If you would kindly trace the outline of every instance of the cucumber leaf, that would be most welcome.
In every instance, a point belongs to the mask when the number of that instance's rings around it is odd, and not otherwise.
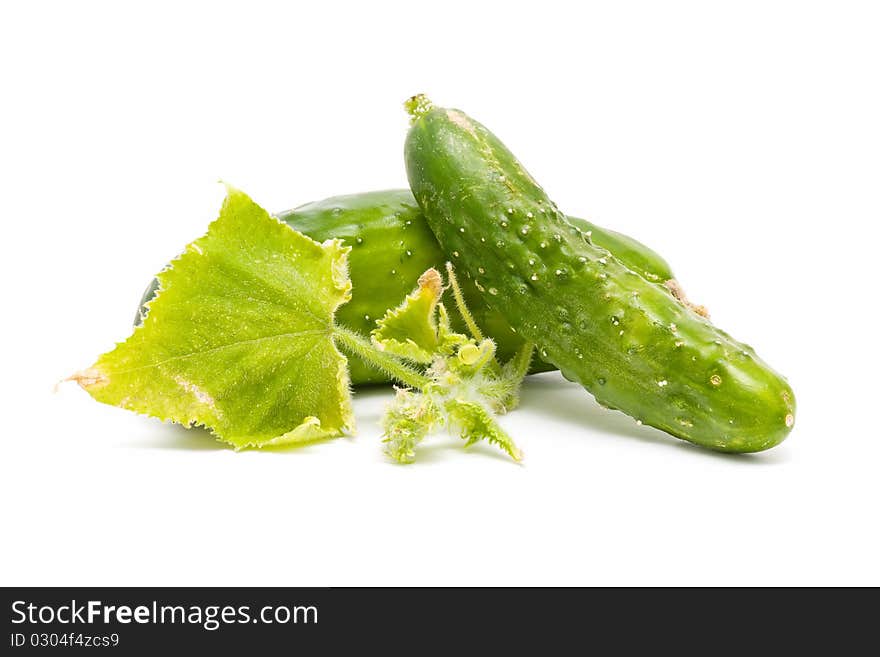
[[[88,368],[72,377],[98,401],[188,426],[203,425],[218,438],[238,448],[304,442],[336,436],[353,429],[347,361],[333,343],[335,310],[350,298],[351,285],[347,271],[347,249],[339,239],[317,243],[274,218],[242,192],[230,187],[218,218],[209,227],[207,234],[195,241],[158,276],[160,292],[149,304],[149,314],[131,336]]]
[[[450,399],[446,404],[450,425],[459,430],[461,438],[465,441],[467,447],[483,439],[497,446],[506,452],[516,461],[521,461],[523,457],[522,452],[508,435],[495,420],[491,412],[481,404],[470,400],[456,399]]]
[[[467,341],[466,336],[456,333],[451,329],[448,313],[440,300],[443,293],[443,285],[439,272],[433,268],[427,270],[418,280],[418,286],[398,307],[391,309],[379,320],[371,335],[373,343],[379,350],[422,364],[431,363],[435,358],[451,354],[455,347]]]
[[[371,334],[373,346],[385,354],[427,365],[425,381],[415,386],[416,390],[398,389],[395,399],[387,406],[382,419],[384,452],[398,463],[414,463],[417,447],[435,428],[442,427],[458,432],[468,447],[483,438],[505,451],[516,461],[522,460],[522,452],[495,419],[495,413],[504,413],[517,405],[520,384],[527,372],[533,349],[532,344],[524,345],[515,358],[503,367],[495,359],[496,346],[492,339],[458,334],[451,329],[448,315],[441,299],[445,289],[440,274],[434,269],[429,269],[419,278],[418,286],[399,306],[388,311]],[[463,316],[470,317],[451,266],[446,268],[458,308]]]

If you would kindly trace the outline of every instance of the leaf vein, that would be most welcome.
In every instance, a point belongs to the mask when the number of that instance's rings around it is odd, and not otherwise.
[[[206,355],[233,347],[257,343],[268,340],[297,338],[303,336],[324,334],[325,330],[313,329],[291,333],[286,333],[259,337],[246,340],[241,340],[203,350],[172,356],[166,359],[149,364],[126,369],[107,372],[107,374],[121,375],[144,369],[155,368],[170,362],[183,359]],[[316,341],[312,346],[318,342]]]

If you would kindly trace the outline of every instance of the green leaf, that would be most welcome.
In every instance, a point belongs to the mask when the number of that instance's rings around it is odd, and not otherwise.
[[[459,429],[461,437],[466,441],[466,447],[482,439],[496,445],[506,452],[516,461],[521,461],[523,456],[521,451],[515,444],[512,438],[500,427],[490,411],[477,402],[461,399],[451,399],[446,402],[446,409],[449,414],[449,420],[452,425]]]
[[[468,310],[451,264],[447,262],[447,273],[457,307],[474,337],[470,338],[451,330],[448,313],[440,300],[444,290],[439,273],[431,268],[420,277],[418,288],[408,295],[402,304],[386,313],[372,333],[372,343],[386,355],[405,358],[423,364],[430,363],[423,380],[412,385],[420,391],[400,390],[395,400],[387,406],[382,421],[386,454],[402,464],[415,461],[416,448],[435,427],[443,425],[460,432],[467,445],[485,439],[501,448],[517,461],[522,458],[521,452],[495,419],[494,414],[506,412],[517,404],[519,385],[527,372],[533,349],[532,345],[525,345],[511,362],[502,368],[495,358],[496,346],[492,339],[484,338]],[[367,358],[362,346],[355,341],[350,345],[354,352]]]
[[[371,334],[374,345],[383,351],[420,363],[426,364],[432,362],[436,357],[450,354],[455,346],[466,342],[466,337],[452,331],[447,311],[440,301],[443,291],[442,281],[439,273],[433,268],[426,271],[418,280],[418,287],[408,295],[400,306],[389,310],[383,318],[377,321],[377,327]],[[439,310],[440,321],[437,320]]]
[[[219,216],[210,226],[206,235],[194,242],[159,275],[160,293],[151,303],[144,323],[128,338],[86,370],[72,377],[98,401],[185,425],[205,425],[219,438],[238,448],[302,442],[336,436],[353,428],[347,361],[333,344],[333,312],[350,298],[351,285],[347,272],[347,250],[338,239],[317,243],[274,218],[243,193],[230,187]]]

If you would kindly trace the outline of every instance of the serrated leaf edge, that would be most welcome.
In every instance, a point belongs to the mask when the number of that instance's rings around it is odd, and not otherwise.
[[[436,336],[438,328],[436,318],[436,310],[442,296],[443,290],[442,280],[439,273],[436,269],[431,268],[425,271],[418,279],[418,286],[406,296],[403,302],[396,307],[388,310],[385,315],[376,322],[376,327],[371,333],[371,342],[378,349],[421,363],[430,363],[436,354],[422,347],[409,338],[404,342],[391,337],[383,338],[378,337],[387,326],[407,312],[409,304],[418,302],[423,294],[427,293],[431,295],[430,304],[426,318],[429,326]]]
[[[138,415],[180,425],[188,429],[199,428],[206,430],[218,441],[230,445],[237,451],[249,448],[310,443],[319,440],[342,436],[356,431],[347,358],[331,340],[335,352],[339,357],[339,365],[336,376],[337,386],[343,406],[341,413],[343,424],[340,431],[322,429],[320,419],[314,416],[306,416],[298,426],[283,434],[267,440],[248,442],[238,442],[218,434],[214,428],[193,418],[182,419],[143,412],[126,406],[124,402],[117,404],[106,402],[102,403],[133,412]],[[352,284],[349,276],[348,255],[352,248],[345,245],[343,240],[335,238],[319,242],[293,228],[273,215],[267,213],[270,218],[307,241],[326,250],[330,257],[331,277],[335,290],[343,294],[331,310],[331,322],[339,307],[351,299]],[[221,210],[202,235],[191,242],[157,274],[158,287],[152,299],[145,304],[144,321],[135,327],[126,339],[115,342],[114,349],[124,343],[139,331],[146,329],[150,308],[167,288],[165,279],[178,261],[190,251],[201,253],[200,243],[206,239],[213,225],[221,219],[225,207],[234,196],[243,196],[250,199],[244,192],[227,183],[223,183],[227,192]],[[65,379],[76,383],[87,392],[109,383],[109,376],[95,365],[75,373]]]

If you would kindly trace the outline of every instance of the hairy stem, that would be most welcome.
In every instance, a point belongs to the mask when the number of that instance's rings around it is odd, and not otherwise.
[[[458,311],[463,319],[468,330],[477,341],[481,341],[485,338],[466,305],[465,301],[451,262],[446,262],[446,270],[448,279]]]
[[[420,390],[425,388],[429,383],[430,379],[390,354],[379,350],[367,339],[355,332],[337,325],[334,329],[333,335],[339,345],[347,351],[361,358],[406,385]]]
[[[509,371],[511,378],[519,385],[528,373],[534,350],[534,343],[526,342],[519,349],[509,363],[510,370]]]
[[[451,262],[446,262],[446,269],[449,285],[452,291],[457,309],[472,337],[481,343],[484,339],[484,335],[467,307],[466,303]],[[489,365],[490,372],[499,377],[502,369],[495,358]]]
[[[508,384],[508,392],[504,400],[504,404],[508,411],[517,407],[519,403],[519,392],[523,381],[528,372],[531,362],[534,350],[534,343],[526,342],[521,346],[512,359],[505,364],[504,369],[504,378]]]

